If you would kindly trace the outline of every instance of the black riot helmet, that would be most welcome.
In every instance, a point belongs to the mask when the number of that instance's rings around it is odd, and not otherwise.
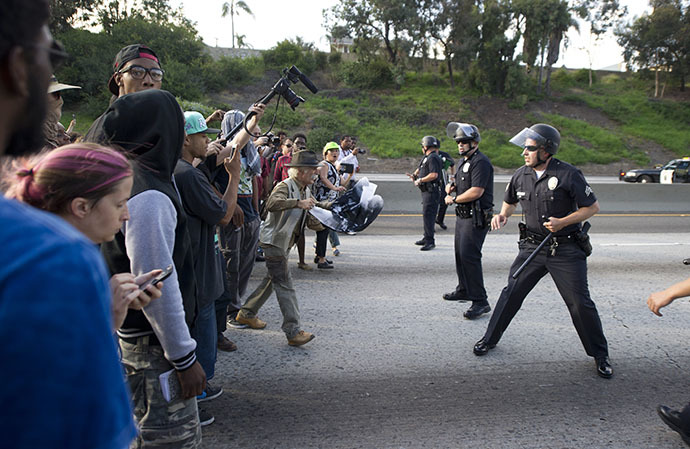
[[[430,148],[440,148],[440,143],[438,139],[436,137],[432,136],[424,136],[422,140],[421,139],[421,144],[423,147]]]
[[[510,142],[524,149],[526,139],[532,139],[540,146],[544,147],[546,152],[552,155],[556,154],[557,151],[560,144],[560,134],[558,130],[552,126],[547,124],[539,123],[527,128],[525,128],[511,139]]]
[[[453,139],[457,143],[468,143],[473,141],[478,143],[482,140],[478,129],[475,125],[471,124],[454,122],[450,122],[447,126],[446,133],[449,138]]]

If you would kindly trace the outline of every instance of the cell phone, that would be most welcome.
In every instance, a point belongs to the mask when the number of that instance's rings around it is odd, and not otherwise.
[[[169,266],[162,270],[162,272],[157,276],[145,282],[139,286],[139,289],[143,291],[151,285],[154,285],[166,279],[172,274],[173,270],[173,265],[169,265]]]

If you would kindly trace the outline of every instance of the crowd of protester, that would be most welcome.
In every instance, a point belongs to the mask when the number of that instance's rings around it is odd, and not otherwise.
[[[2,8],[2,15],[25,25],[13,38],[2,38],[3,65],[33,73],[28,79],[3,84],[2,104],[43,124],[40,133],[4,119],[2,133],[2,154],[14,156],[3,167],[2,240],[6,247],[4,263],[29,267],[36,277],[58,265],[45,283],[53,292],[22,315],[39,323],[45,337],[40,338],[6,322],[12,315],[12,307],[2,314],[3,335],[13,335],[22,351],[36,351],[50,346],[62,356],[46,362],[46,369],[59,372],[55,386],[84,393],[45,434],[13,432],[11,447],[104,447],[151,446],[197,447],[201,442],[201,427],[215,421],[199,404],[222,395],[222,388],[213,384],[217,351],[234,352],[238,347],[223,334],[227,327],[260,329],[267,325],[255,315],[274,289],[285,318],[282,326],[289,345],[300,346],[315,338],[300,328],[296,293],[286,265],[291,246],[298,245],[300,269],[312,269],[305,259],[305,227],[316,230],[317,239],[314,262],[319,269],[334,269],[324,255],[329,231],[307,212],[316,205],[327,208],[345,188],[335,167],[339,146],[332,141],[323,152],[325,160],[320,162],[302,133],[289,138],[284,132],[262,136],[258,126],[265,105],[253,105],[245,127],[232,136],[228,133],[246,118],[242,111],[217,111],[205,119],[199,111],[182,111],[174,97],[163,89],[164,69],[154,50],[142,44],[127,45],[115,55],[112,77],[103,81],[112,95],[111,104],[82,137],[74,131],[74,116],[67,129],[61,124],[63,91],[80,87],[61,83],[52,74],[67,55],[47,31],[48,3],[39,0],[24,6],[13,0]],[[42,387],[20,401],[24,407],[3,425],[16,425],[36,408],[40,397],[55,397],[55,387]],[[255,261],[265,259],[269,274],[254,292],[245,296]],[[42,244],[27,257],[14,259],[26,232]],[[3,298],[28,278],[13,273],[14,281],[3,288]],[[106,410],[73,423],[78,408]],[[177,385],[178,393],[169,398],[161,386],[162,378]],[[63,304],[70,293],[79,298],[81,309]],[[1,397],[15,404],[13,393],[4,388]],[[43,410],[47,417],[59,405],[51,401]],[[316,200],[308,187],[319,177]],[[45,325],[50,313],[61,325]],[[14,380],[15,392],[25,391],[20,380]],[[66,373],[65,364],[78,371],[76,377]],[[208,128],[215,121],[221,121],[220,129]],[[27,288],[22,294],[41,296]],[[23,220],[33,224],[22,230]],[[64,396],[65,403],[78,399]],[[10,279],[6,271],[0,281]]]

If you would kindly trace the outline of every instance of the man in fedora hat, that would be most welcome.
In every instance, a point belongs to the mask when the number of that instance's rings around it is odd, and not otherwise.
[[[304,228],[307,211],[316,206],[330,208],[332,203],[318,202],[313,198],[309,186],[314,182],[319,164],[315,153],[305,150],[294,153],[288,169],[289,177],[276,185],[266,202],[267,218],[261,225],[259,243],[264,252],[268,274],[249,297],[236,316],[236,321],[255,329],[264,329],[267,323],[257,318],[258,312],[274,290],[283,316],[282,328],[291,346],[300,346],[314,339],[314,334],[300,330],[300,322],[298,304],[287,263],[290,249],[295,243]]]

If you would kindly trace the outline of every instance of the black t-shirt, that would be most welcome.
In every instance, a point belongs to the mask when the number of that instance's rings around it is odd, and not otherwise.
[[[535,233],[546,235],[549,231],[542,225],[549,217],[562,218],[582,207],[587,207],[592,205],[597,201],[592,189],[585,179],[581,171],[568,163],[552,158],[542,176],[537,181],[535,170],[530,167],[524,166],[517,170],[507,187],[504,197],[506,203],[515,204],[519,202],[522,208],[528,230]],[[580,223],[568,226],[554,234],[561,237],[580,230]]]
[[[222,265],[220,261],[215,242],[215,233],[216,225],[222,220],[227,210],[227,205],[213,189],[206,175],[200,170],[194,167],[187,161],[180,158],[174,172],[174,178],[178,188],[184,209],[188,218],[188,229],[191,240],[194,259],[195,272],[198,286],[198,298],[200,306],[207,305],[209,301],[213,301],[221,295],[223,291]]]
[[[464,157],[459,160],[457,169],[455,176],[456,192],[459,195],[472,187],[479,187],[484,188],[484,192],[480,199],[480,209],[486,209],[493,208],[493,196],[494,170],[489,158],[477,149],[469,158],[465,159]]]
[[[441,182],[442,176],[442,162],[439,156],[435,152],[431,152],[423,158],[419,165],[419,169],[418,178],[422,178],[433,172],[436,172],[438,176],[436,180],[432,181],[435,183]]]

